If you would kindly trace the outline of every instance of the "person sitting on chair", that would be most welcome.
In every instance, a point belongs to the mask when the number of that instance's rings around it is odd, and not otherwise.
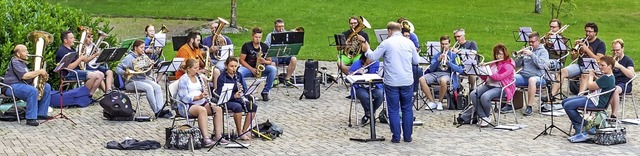
[[[614,66],[613,73],[615,77],[616,90],[614,92],[612,96],[611,114],[611,118],[617,118],[618,105],[620,102],[620,94],[630,93],[632,90],[632,83],[625,87],[625,85],[634,75],[634,64],[633,60],[629,57],[625,55],[624,50],[624,41],[621,39],[614,39],[612,46],[612,51],[614,55],[614,61],[616,61]]]
[[[96,62],[95,61],[99,58],[97,57],[96,57],[91,60],[93,61],[88,62],[86,67],[88,71],[99,71],[105,74],[107,76],[105,77],[106,83],[101,81],[101,88],[105,93],[110,91],[112,89],[113,81],[113,71],[109,69],[103,64],[96,64]],[[90,50],[96,50],[93,48],[101,48],[96,46],[92,41],[94,35],[90,32],[86,34],[86,37],[84,43],[86,46],[85,50],[87,55],[91,54]],[[101,52],[97,52],[98,54],[96,55],[100,55]],[[93,68],[92,66],[96,66],[98,68]]]
[[[45,69],[41,69],[36,71],[29,71],[27,65],[28,59],[27,55],[29,54],[25,45],[20,44],[15,46],[12,52],[13,53],[13,57],[10,62],[4,75],[5,75],[3,83],[10,85],[13,89],[13,93],[8,89],[1,91],[7,96],[14,96],[18,99],[23,99],[26,103],[26,113],[27,125],[36,126],[40,125],[37,119],[43,120],[51,118],[47,114],[49,105],[51,88],[50,84],[46,83],[44,85],[43,93],[41,99],[38,99],[38,90],[33,86],[33,79],[39,76],[40,79],[47,79],[49,76]]]
[[[173,115],[170,110],[161,110],[164,104],[163,97],[163,92],[160,85],[154,81],[147,79],[146,73],[131,75],[129,80],[127,80],[125,88],[128,90],[132,90],[136,89],[145,91],[148,102],[156,117],[171,118]],[[133,44],[133,52],[131,52],[121,60],[116,69],[117,74],[125,76],[130,75],[129,70],[133,71],[135,66],[138,66],[133,62],[136,58],[144,56],[144,42],[141,40],[136,40]],[[139,68],[145,68],[144,66]],[[153,64],[153,62],[150,63]]]
[[[285,82],[281,82],[283,83],[287,86],[293,86],[293,81],[290,79],[295,70],[297,62],[297,58],[294,56],[291,56],[287,57],[272,57],[272,65],[276,66],[277,65],[288,65],[285,77]],[[281,19],[276,19],[274,22],[274,31],[271,33],[267,34],[267,38],[265,39],[265,43],[270,46],[273,44],[278,44],[276,43],[271,43],[272,37],[272,33],[279,33],[286,32],[285,26],[284,25],[284,21]]]
[[[371,118],[370,111],[376,111],[381,105],[383,101],[383,91],[382,84],[381,83],[370,86],[366,84],[358,84],[353,86],[354,88],[356,97],[359,99],[365,113],[361,120],[361,124],[366,124]],[[376,74],[379,68],[379,62],[371,60],[366,57],[360,57],[360,59],[355,61],[350,68],[349,72],[355,75],[359,75],[364,73],[369,74]],[[368,100],[370,99],[369,89],[371,88],[371,94],[374,95],[370,97],[373,101]],[[371,101],[373,105],[373,109],[369,107]],[[367,66],[367,68],[362,68]],[[354,94],[353,92],[350,94]]]
[[[247,102],[244,100],[243,91],[248,89],[245,82],[241,72],[237,72],[238,64],[238,60],[233,57],[229,57],[225,62],[226,69],[218,79],[216,93],[222,97],[218,100],[224,100],[225,96],[222,93],[222,89],[225,83],[230,83],[235,84],[231,92],[232,96],[231,97],[226,104],[226,109],[232,112],[236,127],[236,131],[239,136],[242,140],[250,140],[251,132],[244,133],[250,129],[251,120],[255,118],[256,112],[258,107],[255,103],[251,102]],[[242,113],[246,111],[247,113],[244,124],[243,126],[242,122]]]
[[[212,63],[214,63],[218,70],[223,70],[224,68],[224,60],[218,60],[212,55],[216,55],[219,51],[222,45],[223,46],[227,45],[231,45],[233,44],[231,40],[228,36],[220,34],[218,37],[218,41],[213,41],[213,35],[217,32],[215,32],[220,24],[220,20],[215,20],[208,23],[211,31],[212,36],[208,36],[202,39],[202,44],[208,47],[211,55]],[[227,51],[223,52],[224,53]],[[229,54],[232,55],[234,54]]]
[[[485,81],[485,84],[477,88],[469,94],[472,103],[478,114],[478,117],[482,119],[478,123],[481,127],[488,126],[491,121],[489,117],[491,110],[491,100],[495,98],[506,97],[507,102],[512,99],[515,92],[515,86],[513,85],[505,86],[514,80],[514,69],[515,63],[510,57],[510,53],[504,45],[500,43],[493,48],[493,54],[494,60],[500,60],[490,64],[488,64],[493,74],[489,76],[480,76],[481,79]],[[506,87],[505,92],[501,93],[502,87]],[[478,66],[485,66],[485,63],[482,63]]]
[[[431,64],[427,70],[428,73],[419,78],[420,87],[422,91],[428,98],[429,102],[427,102],[428,107],[425,109],[432,109],[443,110],[443,103],[448,86],[448,82],[453,81],[451,85],[452,85],[454,89],[458,89],[459,83],[457,77],[454,77],[452,81],[451,73],[454,72],[458,73],[462,73],[463,71],[462,67],[455,62],[458,57],[458,55],[452,51],[452,50],[449,46],[449,36],[445,35],[440,37],[440,43],[442,47],[441,52],[436,53],[431,60]],[[439,101],[435,102],[434,96],[431,91],[429,84],[439,84]],[[445,66],[441,64],[445,58],[449,60],[447,61]],[[440,67],[446,66],[446,70]]]
[[[206,148],[211,146],[215,143],[210,138],[208,127],[208,116],[215,115],[213,119],[214,129],[216,140],[222,138],[222,117],[223,113],[221,107],[214,104],[209,103],[210,93],[203,88],[203,84],[208,83],[202,75],[198,74],[199,70],[198,60],[193,59],[187,59],[181,67],[186,72],[186,76],[182,77],[178,81],[178,98],[182,103],[178,103],[178,113],[182,116],[186,116],[190,115],[198,117],[198,126],[200,129],[204,138],[202,141]],[[220,143],[225,144],[229,142],[226,140],[222,139]]]
[[[516,82],[515,83],[516,86],[527,86],[528,92],[528,100],[526,108],[523,112],[524,116],[528,116],[532,115],[532,106],[534,102],[537,86],[544,85],[546,84],[545,80],[542,77],[544,70],[548,67],[547,60],[549,60],[549,55],[547,51],[540,42],[539,36],[538,32],[531,32],[528,37],[528,41],[530,45],[532,50],[525,48],[518,52],[516,60],[516,67],[523,69],[515,75]],[[503,113],[507,113],[513,111],[513,105],[507,105],[500,111]]]
[[[584,127],[580,127],[583,119],[580,115],[577,109],[579,107],[585,107],[585,102],[587,108],[606,108],[611,97],[611,93],[601,95],[597,98],[588,99],[587,97],[583,96],[576,96],[565,99],[562,101],[562,105],[567,115],[571,121],[572,126],[575,130],[576,134],[581,133]],[[615,62],[613,58],[608,56],[603,56],[600,60],[599,64],[599,68],[603,75],[599,78],[594,81],[596,75],[593,70],[588,70],[587,83],[588,90],[598,93],[607,91],[613,89],[615,86],[616,88],[614,74],[613,76],[612,71],[615,67],[614,66]]]
[[[464,29],[460,28],[457,29],[453,31],[454,38],[458,46],[454,47],[451,47],[454,52],[459,53],[459,50],[462,49],[471,50],[477,53],[478,49],[477,45],[475,41],[470,41],[466,40],[466,33]],[[469,85],[469,89],[470,91],[474,90],[476,86],[476,82],[475,82],[477,78],[475,75],[469,75],[468,78]]]
[[[97,71],[92,72],[85,70],[81,70],[80,65],[82,62],[86,63],[97,56],[97,53],[90,56],[79,56],[79,53],[75,55],[77,59],[70,59],[62,60],[66,54],[73,52],[77,50],[72,48],[74,44],[75,40],[73,33],[70,31],[65,31],[61,33],[61,39],[63,43],[58,49],[56,53],[56,62],[61,63],[61,61],[67,61],[65,66],[67,68],[72,69],[77,72],[77,78],[81,81],[85,81],[85,85],[90,91],[90,95],[93,95],[98,88],[99,88],[104,77],[104,73]],[[76,73],[72,72],[68,72],[65,70],[61,70],[61,76],[65,76],[65,80],[76,80]]]
[[[257,76],[258,72],[262,72],[261,75],[266,75],[267,77],[265,86],[261,93],[262,99],[264,101],[269,101],[268,94],[273,85],[276,75],[277,70],[275,66],[271,65],[272,63],[271,58],[266,58],[268,51],[268,45],[261,42],[262,38],[262,29],[258,27],[254,27],[252,31],[252,41],[247,42],[243,44],[240,57],[239,62],[241,66],[237,69],[241,76],[248,77],[253,76]],[[258,65],[264,66],[264,71],[259,71],[258,70]],[[257,55],[262,52],[261,56]],[[256,77],[257,79],[261,77]]]
[[[351,52],[354,53],[351,58],[348,56],[344,54],[349,52],[342,53],[339,55],[339,59],[337,64],[339,69],[342,74],[347,74],[349,69],[349,66],[353,64],[353,62],[357,60],[361,57],[361,53],[367,52],[365,51],[367,50],[362,48],[360,52]],[[357,16],[351,16],[349,20],[350,29],[343,32],[341,33],[346,37],[348,37],[354,30],[358,25],[362,24],[363,21]],[[364,31],[360,31],[358,32],[357,32],[356,36],[364,38],[365,42],[369,44],[369,39],[368,34]],[[347,46],[337,46],[337,50],[341,51],[347,48],[348,44]],[[353,45],[356,46],[358,45]]]
[[[163,45],[155,45],[155,43],[151,43],[152,41],[156,42],[155,39],[155,27],[152,25],[150,24],[145,27],[145,38],[144,42],[145,48],[144,52],[152,59],[154,60],[161,61],[158,56],[161,53]]]

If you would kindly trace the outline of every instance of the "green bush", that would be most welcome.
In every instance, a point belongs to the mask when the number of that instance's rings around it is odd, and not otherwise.
[[[28,41],[27,36],[30,32],[39,30],[48,32],[52,34],[54,41],[45,48],[44,55],[50,76],[49,83],[53,86],[58,86],[59,82],[59,75],[53,74],[53,70],[56,64],[55,59],[56,50],[63,43],[60,39],[60,33],[66,30],[70,30],[76,34],[76,40],[80,38],[77,34],[77,27],[82,25],[93,29],[95,35],[98,29],[108,34],[111,30],[109,25],[109,21],[101,18],[94,18],[80,10],[62,6],[58,4],[52,4],[48,3],[43,0],[0,0],[1,4],[5,6],[0,6],[0,12],[4,14],[3,18],[0,18],[0,47],[1,52],[0,74],[4,75],[5,72],[12,56],[11,51],[18,44],[25,44],[32,55],[35,51],[35,43]],[[111,45],[115,45],[116,41],[115,36],[111,35],[104,40]]]

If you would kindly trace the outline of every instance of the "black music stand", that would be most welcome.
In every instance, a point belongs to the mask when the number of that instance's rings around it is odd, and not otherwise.
[[[109,62],[107,60],[113,55],[115,55],[116,49],[117,48],[109,48],[102,50],[102,51],[96,60],[96,63],[101,65],[103,64],[107,65],[107,69],[108,68],[108,64],[104,64]]]
[[[346,39],[345,35],[341,33],[333,35],[334,41],[332,44],[331,40],[329,46],[334,46],[343,47],[347,46]],[[338,83],[338,80],[342,80],[345,85],[345,87],[349,88],[344,80],[345,77],[341,70],[339,66],[336,66],[338,72],[337,77],[325,90],[325,91],[332,87],[334,83],[335,84]],[[341,56],[343,53],[344,49],[340,50],[337,50],[337,55],[339,63],[340,62],[342,62],[342,58]]]
[[[76,52],[70,52],[63,56],[63,57],[60,62],[54,70],[54,72],[63,72],[60,70],[65,70],[62,68],[65,68],[69,65],[66,63],[71,63],[78,58],[78,53]],[[51,120],[63,118],[71,122],[73,126],[77,125],[76,123],[63,113],[63,95],[62,86],[59,87],[59,91],[60,101],[59,99],[60,105],[60,113],[59,113],[53,117],[49,118],[44,121],[40,122],[40,124],[42,124]],[[77,72],[76,75],[76,81],[79,81],[79,78]],[[60,85],[62,85],[62,79],[60,79]],[[59,75],[62,76],[62,74]],[[79,82],[78,85],[80,85]]]
[[[375,116],[374,118],[375,113],[373,105],[372,94],[372,88],[374,87],[369,87],[368,92],[369,90],[369,99],[370,109],[372,109],[369,114],[372,119],[373,119],[370,123],[370,138],[350,138],[350,140],[355,141],[361,142],[378,141],[385,141],[384,137],[376,137],[375,124]],[[373,86],[376,84],[382,83],[383,82],[382,78],[379,78],[379,80],[371,79],[366,80],[368,79],[366,78],[357,80],[353,78],[356,77],[364,77],[367,75],[373,75],[379,77],[381,77],[377,74],[365,74],[361,75],[353,75],[347,76],[351,84],[368,84],[369,86]]]
[[[226,115],[229,115],[228,107],[226,106],[232,95],[233,87],[235,84],[231,83],[226,83],[223,87],[223,88],[220,94],[220,98],[217,103],[217,105],[221,105],[225,106],[224,109],[226,111]],[[243,144],[239,143],[236,139],[231,139],[230,137],[230,133],[228,133],[228,135],[229,141],[237,144],[242,148],[249,148]],[[220,137],[214,144],[214,145],[209,148],[208,152],[214,147],[221,144],[219,143],[222,141],[223,137]],[[210,104],[211,108],[213,105],[214,104]],[[224,87],[226,86],[232,86],[230,87]]]
[[[169,88],[168,76],[167,72],[175,72],[177,71],[184,60],[184,58],[180,58],[176,57],[171,61],[166,61],[160,62],[160,66],[158,70],[157,71],[158,74],[160,74],[164,75],[165,79],[165,88]],[[169,89],[165,89],[165,98],[165,102],[160,110],[164,110],[164,109],[167,105],[171,105],[170,101],[171,101],[169,94],[170,95]],[[160,116],[156,116],[157,119]],[[208,94],[212,95],[211,93]]]
[[[272,44],[267,53],[267,57],[271,57],[284,58],[294,56],[298,54],[302,45],[302,43],[295,43],[291,44]],[[283,65],[283,70],[286,70]],[[283,84],[285,83],[280,83],[276,85]],[[298,87],[294,85],[295,88],[299,88]]]
[[[181,47],[186,43],[187,43],[187,36],[174,36],[172,37],[173,45],[173,50],[177,52],[180,48]]]
[[[551,135],[551,132],[553,128],[554,128],[562,132],[568,136],[570,136],[569,134],[554,124],[554,111],[555,113],[554,104],[555,100],[553,100],[550,102],[551,108],[551,124],[547,127],[545,123],[545,129],[541,132],[535,137],[532,139],[535,140],[540,136],[543,135]],[[545,70],[547,77],[544,79],[548,79],[550,83],[548,83],[546,84],[548,96],[550,96],[552,91],[552,90],[548,88],[551,88],[551,84],[554,82],[560,82],[561,85],[562,83],[558,80],[553,80],[548,70],[545,69],[544,72]]]
[[[524,42],[524,46],[526,46],[527,45],[529,40],[528,39],[529,34],[532,33],[532,28],[530,27],[520,27],[518,31],[513,31],[513,34],[512,32],[515,41],[518,42]]]
[[[276,33],[272,33],[271,36],[271,46],[278,44],[299,44],[302,46],[304,42],[304,32],[278,32]]]
[[[584,66],[583,74],[588,74],[589,69],[590,70],[593,70],[595,74],[600,74],[601,72],[598,65],[596,60],[592,58],[581,58],[583,59],[582,64],[582,66]]]

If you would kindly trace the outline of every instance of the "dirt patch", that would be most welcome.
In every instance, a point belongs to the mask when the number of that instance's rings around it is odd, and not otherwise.
[[[110,21],[110,26],[114,28],[109,35],[116,35],[116,38],[120,41],[124,39],[135,38],[140,38],[145,36],[144,32],[144,28],[149,24],[154,25],[157,32],[163,24],[166,25],[169,30],[168,36],[181,36],[185,35],[190,31],[195,30],[200,32],[203,34],[210,34],[207,24],[208,21],[196,20],[184,20],[162,19],[140,18],[104,18]],[[236,30],[231,30],[227,27],[224,31],[225,33],[232,32],[239,32]],[[247,31],[241,28],[240,31]]]

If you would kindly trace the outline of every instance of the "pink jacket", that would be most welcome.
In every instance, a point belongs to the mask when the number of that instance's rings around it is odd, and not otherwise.
[[[512,82],[513,82],[515,73],[515,62],[511,59],[507,60],[494,63],[490,65],[493,66],[497,65],[498,72],[489,76],[492,80],[500,81],[502,86],[504,86]],[[505,88],[505,92],[507,100],[511,100],[512,99],[515,92],[515,84],[511,84]],[[481,79],[486,80],[486,76],[481,76]]]

